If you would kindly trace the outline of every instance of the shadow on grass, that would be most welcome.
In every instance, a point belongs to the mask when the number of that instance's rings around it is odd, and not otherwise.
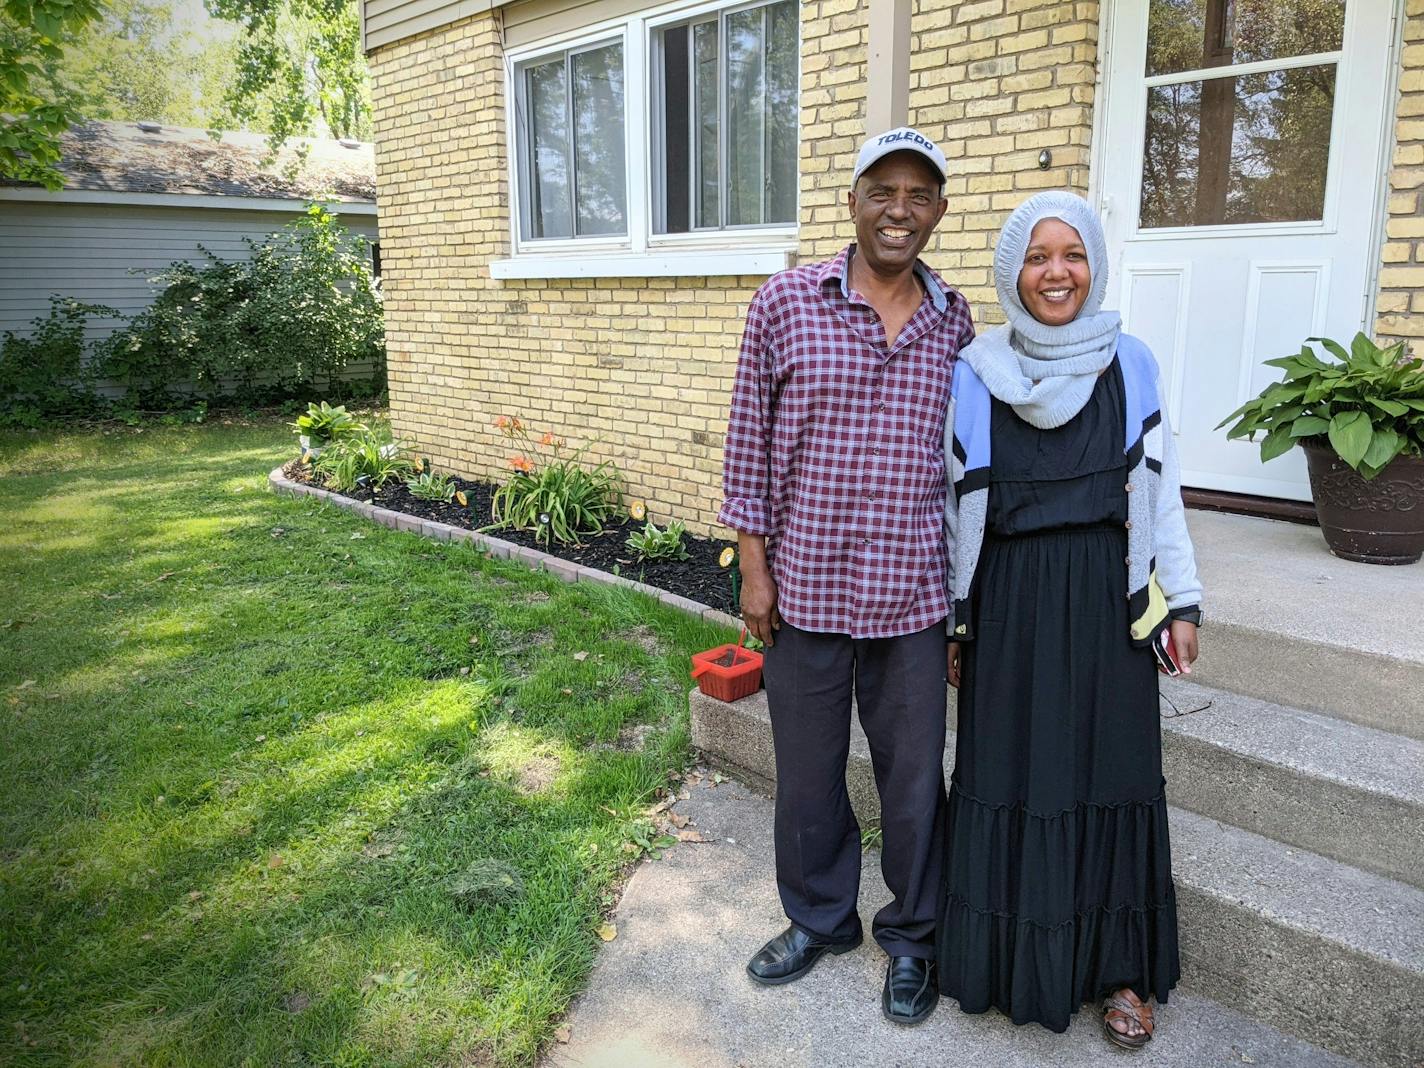
[[[715,629],[624,591],[565,584],[453,547],[375,528],[340,510],[261,492],[284,446],[283,432],[261,427],[219,430],[183,438],[195,454],[169,458],[162,441],[143,442],[144,460],[60,439],[50,450],[88,467],[8,475],[0,484],[0,563],[14,595],[0,611],[0,687],[7,732],[0,758],[9,796],[0,823],[2,1035],[16,1063],[140,1063],[527,1064],[584,975],[596,944],[591,928],[642,824],[641,808],[685,757],[686,653],[721,639]],[[454,893],[462,874],[491,862],[517,874],[521,894],[500,904]]]

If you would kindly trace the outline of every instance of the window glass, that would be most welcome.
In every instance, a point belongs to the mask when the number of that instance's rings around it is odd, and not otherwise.
[[[528,237],[572,237],[566,78],[565,60],[561,55],[557,61],[534,65],[526,69],[526,102],[529,128],[528,167]]]
[[[798,8],[794,0],[779,1],[731,10],[662,30],[655,39],[663,84],[659,121],[662,142],[656,164],[663,194],[654,220],[661,233],[735,226],[794,223],[796,215],[799,46]]]
[[[726,19],[727,45],[727,155],[727,224],[732,225],[756,224],[763,221],[764,127],[766,108],[764,69],[765,42],[763,10],[752,9],[731,14]]]
[[[1149,87],[1140,217],[1143,228],[1317,220],[1322,219],[1337,67],[1332,63],[1242,76]]]
[[[1342,47],[1346,0],[1150,0],[1146,76],[1151,76],[1336,51]]]
[[[626,210],[623,62],[622,47],[615,45],[576,53],[571,58],[573,83],[572,100],[575,154],[575,198],[577,213],[577,233],[584,236],[626,233]]]
[[[719,26],[715,20],[698,24],[693,29],[695,59],[694,76],[694,100],[698,203],[697,224],[702,227],[718,227],[720,223],[720,149],[718,137],[719,125]],[[679,153],[668,152],[668,169]]]

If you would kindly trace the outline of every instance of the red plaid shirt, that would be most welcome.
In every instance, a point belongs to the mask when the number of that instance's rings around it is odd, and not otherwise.
[[[974,335],[968,303],[922,263],[915,268],[927,295],[888,351],[880,317],[848,283],[853,244],[831,261],[780,272],[763,285],[749,306],[736,376],[724,456],[724,497],[718,521],[737,531],[765,535],[782,618],[796,628],[868,638],[909,634],[930,626],[948,616],[943,511],[946,491],[943,438],[954,361]]]

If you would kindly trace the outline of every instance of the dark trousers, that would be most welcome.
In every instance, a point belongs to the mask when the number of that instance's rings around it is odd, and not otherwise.
[[[853,692],[869,744],[882,808],[882,875],[894,899],[874,917],[873,936],[889,955],[933,958],[935,920],[941,885],[945,795],[942,766],[946,729],[946,644],[942,622],[918,633],[891,638],[854,640],[847,635],[800,631],[784,623],[765,653],[764,672],[776,756],[775,847],[778,888],[788,919],[803,931],[833,942],[853,942],[862,931],[857,905],[861,864],[860,828],[850,806],[846,783]]]

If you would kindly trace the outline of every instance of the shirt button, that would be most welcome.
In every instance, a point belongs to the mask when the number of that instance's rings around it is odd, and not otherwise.
[[[1128,482],[1125,486],[1125,492],[1131,493],[1133,491],[1134,487],[1132,483]]]
[[[867,537],[862,539],[862,544],[867,546],[871,544],[871,539]]]
[[[884,402],[880,402],[878,406],[878,410],[882,412],[886,411],[887,406]]]
[[[874,501],[876,498],[876,494],[872,492],[866,495],[866,499],[869,501]]]
[[[1125,558],[1125,564],[1130,568],[1132,564],[1132,559],[1130,556]]]
[[[1124,528],[1127,530],[1132,530],[1132,521],[1128,520],[1124,522]]]

